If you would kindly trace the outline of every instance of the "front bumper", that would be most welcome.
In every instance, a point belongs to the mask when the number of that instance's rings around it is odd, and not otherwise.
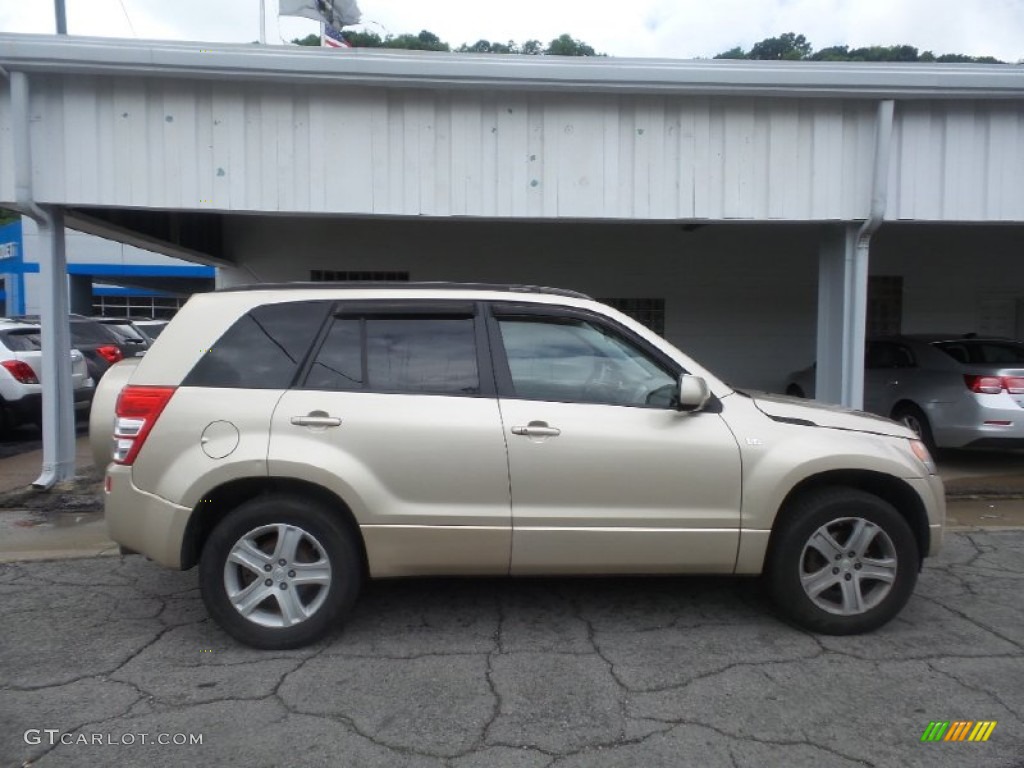
[[[927,550],[921,553],[923,557],[934,556],[941,550],[944,538],[946,522],[946,500],[943,482],[938,475],[930,475],[923,478],[906,479],[906,482],[911,485],[925,506],[929,534]]]
[[[175,504],[139,489],[132,484],[132,468],[111,463],[107,468],[105,488],[105,516],[110,537],[124,549],[135,551],[148,557],[160,564],[171,568],[180,569],[183,538],[192,510]]]

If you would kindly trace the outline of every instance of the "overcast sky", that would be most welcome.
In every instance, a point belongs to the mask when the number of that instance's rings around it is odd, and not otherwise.
[[[383,34],[430,30],[455,47],[464,42],[540,39],[543,43],[566,32],[605,53],[617,56],[688,58],[711,56],[738,45],[748,50],[756,41],[790,31],[804,34],[816,50],[831,45],[911,44],[923,51],[993,56],[1012,63],[1024,59],[1024,0],[618,0],[520,0],[498,3],[482,0],[359,0],[366,29]],[[70,34],[207,41],[249,42],[259,38],[259,0],[65,0]],[[53,0],[0,0],[0,31],[49,33],[54,30]],[[277,16],[277,0],[266,0],[268,43],[278,43],[319,30],[313,21]]]

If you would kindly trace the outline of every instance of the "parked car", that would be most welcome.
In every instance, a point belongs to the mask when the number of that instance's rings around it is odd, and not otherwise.
[[[936,335],[906,335],[868,339],[865,356],[864,409],[903,422],[912,429],[932,448],[1024,448],[1024,343],[1008,339]],[[814,397],[815,370],[812,366],[789,376],[786,393],[798,397]]]
[[[70,322],[71,344],[85,356],[89,374],[97,383],[109,367],[129,355],[129,349],[121,335],[99,323],[81,315],[73,314],[69,318]],[[26,315],[16,319],[38,325],[39,317],[35,315]]]
[[[122,345],[126,350],[125,357],[143,356],[150,346],[150,340],[142,330],[131,320],[127,318],[94,317],[93,320],[111,330],[121,337]]]
[[[670,573],[765,574],[776,602],[789,619],[814,632],[845,634],[872,630],[894,617],[910,596],[923,558],[941,547],[945,513],[943,488],[926,448],[907,427],[878,417],[732,389],[652,331],[608,307],[577,293],[544,289],[406,283],[387,286],[261,286],[196,295],[180,311],[148,354],[100,385],[96,408],[114,410],[113,453],[105,477],[106,520],[113,540],[172,569],[199,566],[200,589],[210,614],[237,640],[261,648],[290,648],[317,640],[350,611],[366,578],[433,575],[643,574]],[[100,420],[91,438],[111,446],[110,427]]]
[[[0,323],[0,433],[24,423],[41,423],[42,389],[40,382],[42,371],[42,360],[40,328],[36,325],[3,319]],[[94,395],[94,381],[88,374],[85,358],[79,350],[72,349],[70,354],[74,405],[76,411],[87,411]]]

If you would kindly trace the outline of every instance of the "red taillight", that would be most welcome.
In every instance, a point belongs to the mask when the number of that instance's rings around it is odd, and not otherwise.
[[[967,386],[972,392],[983,394],[998,394],[1005,390],[1011,394],[1024,394],[1024,377],[1014,376],[1004,376],[964,375],[964,379]]]
[[[175,387],[129,386],[122,390],[117,400],[114,433],[114,441],[113,462],[124,465],[132,465],[148,435],[175,391]]]
[[[96,351],[111,364],[117,363],[123,359],[123,354],[117,346],[111,345],[104,345],[99,347],[98,347]]]
[[[32,367],[23,361],[17,360],[7,360],[0,363],[18,382],[25,384],[38,384],[39,382],[35,372]]]
[[[1011,394],[1024,394],[1024,377],[1012,376],[1002,378],[1007,391]]]

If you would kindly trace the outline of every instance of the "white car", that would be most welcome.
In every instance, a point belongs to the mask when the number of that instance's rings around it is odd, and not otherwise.
[[[0,320],[0,433],[23,423],[39,423],[41,419],[42,391],[40,380],[42,369],[42,359],[40,329],[38,325],[8,320]],[[85,358],[78,349],[72,349],[71,354],[74,403],[76,411],[87,411],[92,401],[95,389],[94,381],[88,374]]]

